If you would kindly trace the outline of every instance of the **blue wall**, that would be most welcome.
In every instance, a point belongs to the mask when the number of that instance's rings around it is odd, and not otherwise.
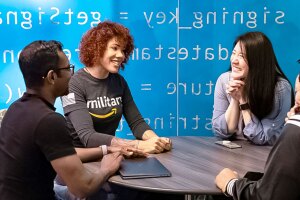
[[[234,0],[175,0],[164,1],[160,0],[101,0],[93,0],[81,1],[77,0],[28,1],[14,0],[0,3],[0,109],[6,108],[26,90],[17,62],[19,52],[22,48],[33,40],[42,39],[48,40],[52,39],[59,40],[64,44],[65,51],[71,62],[76,65],[76,70],[83,67],[78,58],[78,46],[81,36],[91,27],[107,19],[121,23],[130,29],[135,41],[136,48],[125,70],[121,72],[127,80],[139,109],[152,128],[160,135],[170,136],[179,135],[212,135],[211,128],[211,119],[213,107],[213,98],[214,88],[217,77],[229,68],[229,59],[232,48],[232,42],[236,36],[247,31],[263,31],[272,41],[280,65],[293,83],[299,70],[296,60],[300,58],[300,27],[299,0],[279,1],[250,0],[246,1]],[[123,120],[118,129],[119,136],[128,138],[132,137],[127,125]],[[58,112],[62,112],[60,101],[56,101]]]

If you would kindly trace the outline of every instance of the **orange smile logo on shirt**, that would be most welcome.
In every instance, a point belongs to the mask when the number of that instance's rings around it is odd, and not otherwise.
[[[112,116],[112,115],[117,113],[117,108],[112,108],[111,112],[108,113],[103,115],[100,115],[89,112],[90,114],[91,115],[97,118],[104,119],[102,118],[107,118],[111,116]]]

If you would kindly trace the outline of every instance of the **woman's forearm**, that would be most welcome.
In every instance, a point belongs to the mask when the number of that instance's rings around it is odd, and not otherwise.
[[[138,145],[139,141],[137,140],[128,140],[115,137],[113,137],[113,139],[111,141],[111,146],[121,146],[121,147],[125,146],[129,146],[134,148],[138,148]]]
[[[229,134],[230,133],[234,133],[236,131],[240,115],[239,104],[239,102],[233,99],[231,99],[231,101],[228,107],[228,108],[225,113],[225,118],[227,125]]]

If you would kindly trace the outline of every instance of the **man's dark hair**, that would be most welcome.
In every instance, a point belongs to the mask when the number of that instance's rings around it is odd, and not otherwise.
[[[42,86],[43,82],[43,77],[47,75],[48,71],[52,69],[57,69],[58,67],[57,65],[59,61],[58,51],[62,51],[62,43],[53,40],[49,41],[38,40],[31,43],[24,48],[21,53],[19,57],[19,65],[24,78],[26,87],[29,88],[36,88]]]

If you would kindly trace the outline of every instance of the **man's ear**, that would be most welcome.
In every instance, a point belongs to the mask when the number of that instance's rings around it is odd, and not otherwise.
[[[57,79],[57,74],[53,71],[55,70],[49,70],[46,77],[43,79],[46,79],[48,82],[49,83],[52,85],[54,84],[56,79]]]

